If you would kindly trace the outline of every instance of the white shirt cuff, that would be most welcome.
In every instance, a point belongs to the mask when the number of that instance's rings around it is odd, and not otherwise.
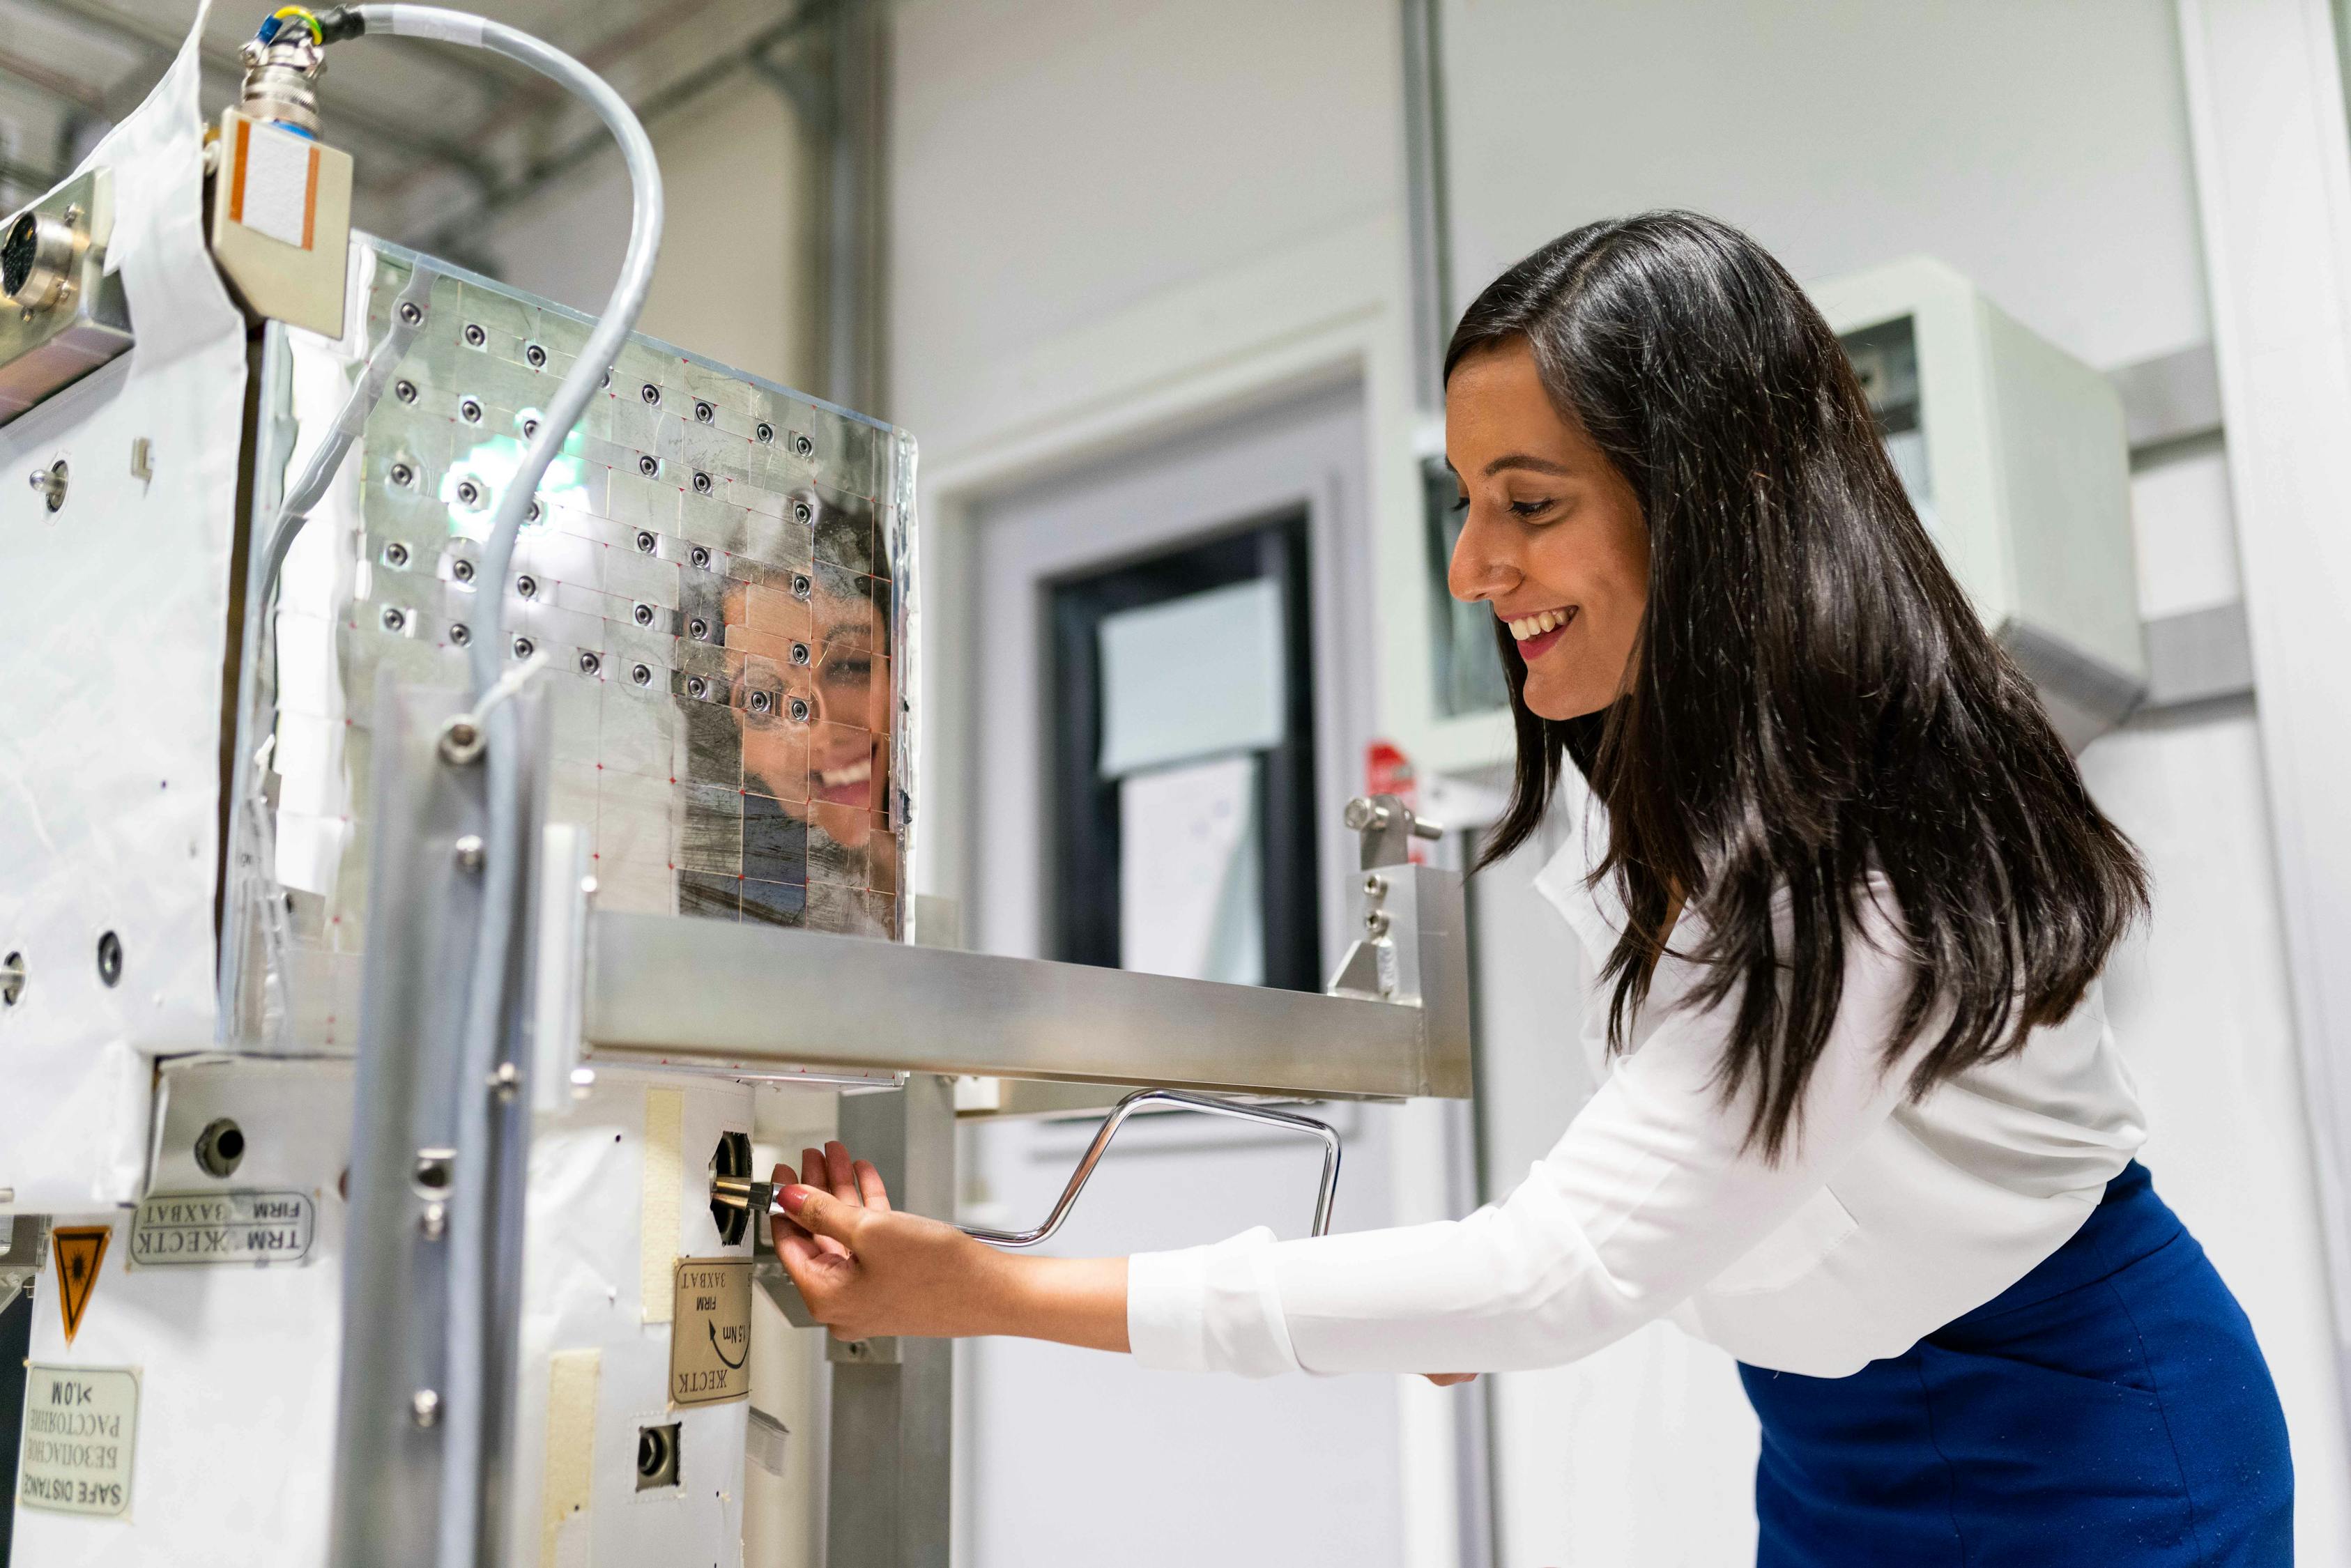
[[[1270,1228],[1259,1227],[1216,1245],[1167,1252],[1137,1254],[1128,1260],[1127,1309],[1130,1349],[1140,1364],[1163,1370],[1224,1371],[1258,1378],[1300,1370],[1273,1280],[1270,1248],[1276,1239]]]

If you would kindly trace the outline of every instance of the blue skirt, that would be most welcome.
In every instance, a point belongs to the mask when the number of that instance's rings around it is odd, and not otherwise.
[[[1847,1378],[1822,1379],[1741,1365],[1742,1380],[1763,1428],[1756,1486],[1760,1568],[2016,1568],[2095,1563],[2107,1568],[2290,1568],[2293,1480],[2286,1428],[2271,1375],[2243,1311],[2136,1161],[2109,1185],[2100,1206],[2070,1241],[2001,1296],[1928,1335],[1902,1355],[1876,1361]]]

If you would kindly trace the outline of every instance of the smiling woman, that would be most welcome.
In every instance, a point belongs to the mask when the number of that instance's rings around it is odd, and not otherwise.
[[[1755,1496],[1766,1568],[1883,1564],[2284,1565],[2291,1561],[2292,1466],[2275,1390],[2243,1312],[2133,1157],[2146,1130],[2099,997],[2099,969],[2146,897],[2137,853],[2092,800],[2027,682],[1992,643],[1908,505],[1837,340],[1784,269],[1744,235],[1695,214],[1660,213],[1587,225],[1548,245],[1496,280],[1465,315],[1447,359],[1447,454],[1467,508],[1450,584],[1494,612],[1518,736],[1516,791],[1486,858],[1530,836],[1572,765],[1590,786],[1564,851],[1536,878],[1599,978],[1583,1002],[1586,1044],[1605,1079],[1551,1152],[1505,1200],[1456,1222],[1277,1243],[1262,1229],[1193,1250],[1090,1260],[999,1257],[941,1222],[890,1212],[877,1178],[838,1146],[781,1170],[779,1252],[818,1318],[843,1335],[1009,1333],[1133,1353],[1148,1365],[1252,1375],[1381,1371],[1457,1375],[1571,1362],[1663,1315],[1736,1355],[1764,1434]]]

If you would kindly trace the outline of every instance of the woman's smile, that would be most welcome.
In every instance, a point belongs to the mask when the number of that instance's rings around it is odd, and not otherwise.
[[[1570,606],[1563,609],[1544,610],[1520,616],[1503,616],[1522,657],[1530,663],[1557,644],[1576,615],[1578,606]]]

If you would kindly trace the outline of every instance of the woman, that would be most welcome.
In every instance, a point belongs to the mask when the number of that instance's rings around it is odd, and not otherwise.
[[[1552,1152],[1506,1200],[1460,1221],[1277,1244],[1262,1230],[1189,1251],[1087,1261],[1000,1256],[936,1222],[888,1213],[878,1178],[837,1145],[805,1159],[779,1248],[815,1314],[841,1335],[1011,1333],[1134,1354],[1150,1364],[1244,1373],[1508,1370],[1573,1360],[1662,1315],[1734,1354],[1763,1430],[1756,1492],[1762,1564],[2282,1564],[2291,1561],[2291,1471],[2281,1407],[2244,1313],[2132,1159],[2144,1128],[2101,1007],[2098,971],[2146,898],[2136,852],[2094,803],[2028,685],[1989,638],[1907,503],[1837,340],[1787,274],[1749,238],[1705,217],[1667,212],[1584,226],[1500,277],[1466,314],[1447,354],[1447,452],[1468,509],[1450,587],[1493,608],[1517,725],[1517,789],[1486,858],[1527,841],[1572,765],[1589,788],[1568,847],[1538,879],[1595,962],[1585,1029],[1606,1078]]]

